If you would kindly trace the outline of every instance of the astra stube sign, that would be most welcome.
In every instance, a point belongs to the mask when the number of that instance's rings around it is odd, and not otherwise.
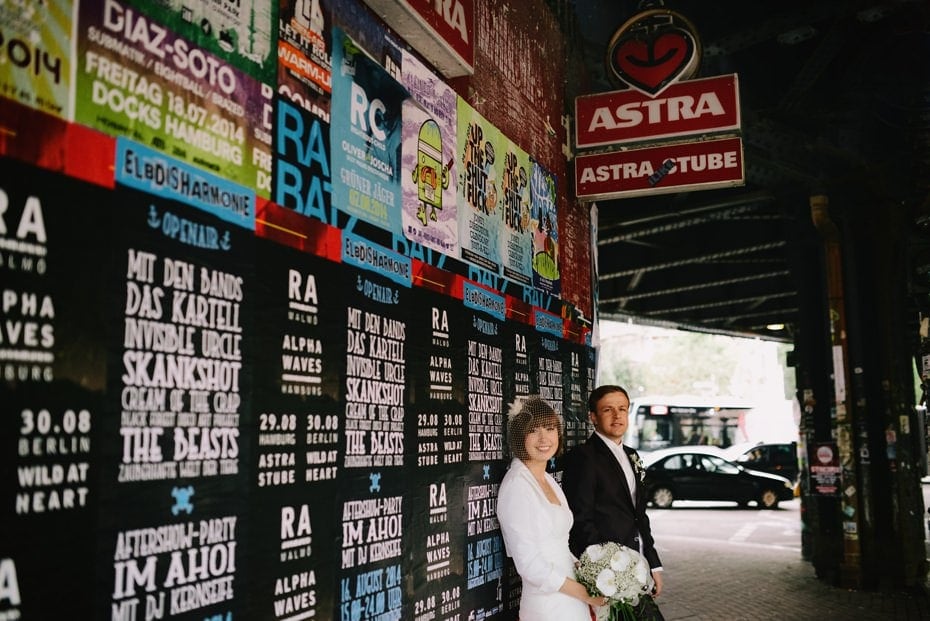
[[[705,133],[739,131],[741,124],[737,74],[731,74],[677,82],[667,87],[659,96],[652,98],[636,89],[629,89],[576,97],[575,112],[576,147],[581,148],[669,139]]]
[[[577,156],[575,160],[575,187],[577,199],[594,200],[641,195],[652,195],[684,190],[697,190],[742,185],[745,180],[742,143],[738,136],[721,139],[673,144]]]

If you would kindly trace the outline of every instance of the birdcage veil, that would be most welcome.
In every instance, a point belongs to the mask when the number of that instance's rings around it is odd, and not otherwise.
[[[561,455],[564,444],[564,430],[562,418],[553,408],[553,407],[538,395],[516,397],[508,409],[507,437],[511,452],[513,456],[522,460],[528,459],[529,455],[525,447],[526,436],[535,428],[554,424],[557,428],[559,445],[556,455]]]

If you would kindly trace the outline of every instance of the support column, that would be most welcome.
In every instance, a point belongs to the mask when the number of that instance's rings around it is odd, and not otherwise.
[[[866,586],[886,589],[924,586],[927,572],[923,499],[920,479],[923,473],[922,428],[916,409],[914,356],[918,347],[918,317],[913,304],[908,301],[908,243],[914,236],[914,224],[901,204],[864,201],[855,212],[853,245],[857,248],[856,280],[859,290],[857,309],[861,319],[850,333],[857,343],[863,343],[853,355],[853,368],[864,367],[866,380],[856,399],[866,414],[856,417],[857,426],[868,439],[869,454],[860,457],[860,486],[863,516],[868,537],[863,533],[863,563]]]
[[[839,495],[820,494],[817,477],[812,477],[810,467],[819,445],[835,445],[832,367],[833,363],[830,347],[830,328],[824,260],[825,255],[823,238],[811,219],[810,196],[797,195],[794,225],[787,235],[791,241],[789,255],[798,284],[800,313],[794,336],[794,347],[789,363],[795,370],[797,397],[801,410],[799,425],[799,450],[801,470],[801,553],[803,558],[811,563],[818,578],[832,584],[840,583],[840,564],[844,554]]]
[[[847,340],[846,303],[844,295],[842,254],[840,233],[828,212],[829,201],[826,195],[812,195],[810,199],[811,217],[815,227],[820,232],[823,242],[830,342],[832,356],[833,386],[831,417],[833,422],[841,469],[840,494],[840,508],[843,530],[843,557],[840,566],[840,582],[843,587],[858,588],[862,585],[862,565],[860,539],[859,491],[855,442],[853,435],[852,413],[849,404],[851,385],[851,375],[849,371],[849,349]]]

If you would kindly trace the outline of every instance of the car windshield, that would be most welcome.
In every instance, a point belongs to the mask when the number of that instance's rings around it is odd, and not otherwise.
[[[728,474],[738,474],[741,468],[733,463],[719,457],[711,455],[692,453],[681,453],[672,455],[661,461],[660,467],[665,470],[674,471],[688,469],[702,470],[709,473]]]
[[[702,456],[701,463],[704,470],[708,472],[713,472],[721,474],[739,474],[739,468],[737,465],[720,458],[712,456]]]

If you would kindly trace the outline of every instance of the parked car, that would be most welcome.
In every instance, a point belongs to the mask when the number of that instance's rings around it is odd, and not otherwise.
[[[780,475],[785,477],[796,484],[799,476],[799,468],[796,442],[784,443],[765,443],[760,442],[736,445],[725,450],[725,457],[749,469]]]
[[[714,447],[689,446],[664,449],[643,454],[646,471],[644,481],[646,492],[651,503],[657,508],[670,508],[675,500],[720,501],[733,501],[744,507],[755,501],[757,508],[775,509],[781,501],[791,500],[794,496],[792,482],[785,477],[748,469],[724,457],[722,450]]]

